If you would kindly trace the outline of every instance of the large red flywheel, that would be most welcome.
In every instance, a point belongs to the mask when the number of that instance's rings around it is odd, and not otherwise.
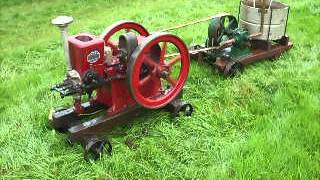
[[[187,47],[183,41],[177,36],[167,33],[157,33],[146,38],[135,50],[132,55],[128,65],[128,79],[131,93],[136,102],[142,106],[151,109],[155,109],[163,107],[176,98],[182,90],[188,75],[190,63],[190,59]],[[172,55],[167,54],[172,52],[176,52]]]

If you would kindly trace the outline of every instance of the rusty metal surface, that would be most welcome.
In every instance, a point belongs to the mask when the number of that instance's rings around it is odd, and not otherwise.
[[[293,47],[293,43],[289,42],[289,38],[288,37],[284,37],[277,41],[277,44],[271,44],[271,42],[263,41],[252,40],[251,43],[252,47],[252,51],[251,55],[237,61],[240,63],[244,66],[263,60],[277,58],[281,56],[281,54]],[[234,61],[232,61],[228,59],[221,58],[217,58],[217,59],[214,64],[218,70],[226,76],[230,75],[231,66]]]
[[[146,110],[146,109],[140,106],[136,105],[135,106],[129,107],[125,110],[113,116],[108,117],[105,115],[98,117],[80,124],[74,126],[69,128],[68,132],[71,137],[71,139],[75,141],[83,136],[99,135],[98,136],[107,134],[110,130],[116,126],[119,126],[130,123],[134,118],[139,116],[142,112]],[[193,113],[193,109],[192,105],[181,100],[182,96],[181,92],[180,95],[175,100],[171,101],[168,105],[164,107],[167,110],[172,113],[172,117],[174,118],[178,116],[181,111],[184,115],[189,116]]]
[[[132,120],[140,114],[143,108],[140,106],[134,106],[132,107],[126,109],[126,110],[115,115],[110,117],[108,117],[105,115],[98,117],[80,124],[72,127],[68,129],[68,133],[70,134],[72,141],[81,141],[83,137],[95,135],[100,136],[107,134],[110,130],[116,126],[118,126],[129,123]]]
[[[58,110],[54,111],[51,118],[53,119],[49,122],[49,123],[52,128],[60,132],[65,132],[72,126],[79,123],[81,118],[87,115],[101,110],[106,109],[106,107],[100,104],[96,104],[92,106],[89,102],[88,102],[80,104],[83,106],[84,114],[80,114],[76,113],[74,108],[73,107],[69,108],[61,108]]]
[[[279,57],[281,54],[293,47],[293,43],[289,42],[288,43],[287,45],[275,44],[277,45],[270,45],[269,48],[265,49],[266,48],[254,48],[253,51],[252,55],[241,60],[240,59],[241,64],[246,65],[262,60],[267,59],[271,59]]]
[[[82,104],[85,114],[77,114],[74,110],[74,108],[64,109],[57,111],[52,115],[53,119],[51,124],[54,128],[59,131],[68,134],[67,141],[71,144],[79,143],[83,146],[84,150],[84,158],[87,160],[91,159],[95,160],[99,158],[103,152],[104,146],[108,145],[108,152],[111,153],[112,149],[111,142],[107,139],[106,135],[108,135],[114,127],[132,123],[133,120],[147,110],[140,106],[136,105],[127,108],[123,111],[119,113],[112,116],[105,114],[89,120],[82,122],[87,115],[93,115],[99,112],[99,110],[107,110],[105,106],[99,105],[91,106],[89,102]],[[187,116],[191,115],[193,111],[192,105],[181,100],[182,96],[181,92],[176,99],[171,102],[163,108],[171,113],[173,119],[181,114],[180,112]]]

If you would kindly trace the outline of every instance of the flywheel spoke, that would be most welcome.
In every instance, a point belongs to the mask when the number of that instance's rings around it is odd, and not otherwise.
[[[165,57],[167,50],[167,42],[163,42],[162,45],[160,57],[160,62],[161,64],[165,64]]]
[[[149,66],[153,68],[158,68],[159,66],[159,64],[158,64],[154,61],[151,59],[152,58],[146,55],[145,57],[144,55],[144,63]]]
[[[167,64],[170,66],[172,66],[178,62],[181,61],[181,56],[179,55],[175,57],[176,58],[171,59],[169,63]]]
[[[154,109],[163,107],[172,101],[179,95],[187,78],[190,62],[188,50],[183,41],[176,36],[168,33],[164,33],[147,37],[144,43],[140,44],[139,46],[133,54],[133,59],[129,63],[130,90],[134,99],[138,104],[150,109]],[[177,54],[168,56],[167,54],[169,51],[178,52]]]
[[[149,75],[144,78],[139,82],[140,84],[140,86],[144,86],[145,84],[151,80],[152,76],[153,75]]]
[[[167,78],[166,79],[173,87],[176,86],[177,82],[177,80],[174,80],[172,76],[170,76]]]
[[[141,85],[139,86],[143,86],[152,79],[155,75],[157,70],[156,69],[155,67],[150,73],[149,75],[145,77],[141,80],[140,80],[139,84]]]

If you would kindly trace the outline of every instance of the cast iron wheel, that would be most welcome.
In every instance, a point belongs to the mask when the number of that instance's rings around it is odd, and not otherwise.
[[[230,77],[234,77],[239,73],[243,72],[244,68],[242,64],[239,62],[231,61],[233,62],[229,62],[226,66],[225,70],[224,71],[224,75]]]
[[[107,143],[108,147],[108,151],[111,155],[112,150],[112,146],[110,142],[108,140],[100,139],[92,138],[85,147],[84,157],[86,161],[92,160],[96,160],[100,158],[103,153],[104,148]]]
[[[111,47],[113,51],[113,55],[116,55],[118,52],[118,47],[117,49],[118,42],[113,42],[111,39],[112,36],[118,32],[122,30],[123,30],[126,32],[132,32],[134,31],[138,33],[139,35],[144,36],[149,36],[149,33],[143,26],[136,22],[123,20],[124,21],[119,21],[107,27],[104,32],[100,35],[100,38],[104,39],[105,43],[105,46],[107,46]]]
[[[187,103],[185,104],[180,108],[178,112],[181,113],[179,112],[184,112],[182,113],[186,116],[191,116],[193,112],[193,106],[191,104]]]
[[[128,65],[128,81],[131,94],[138,104],[146,108],[155,109],[163,107],[173,100],[178,96],[182,89],[188,76],[190,60],[188,49],[184,42],[177,36],[167,33],[158,33],[148,37],[136,48],[132,55]],[[141,71],[145,71],[145,67],[148,67],[147,75],[141,78]],[[178,52],[167,57],[167,51],[174,50]],[[155,49],[159,49],[160,51],[159,55],[154,55]]]
[[[179,117],[181,114],[187,116],[191,116],[193,112],[193,106],[191,104],[187,103],[181,103],[183,104],[179,105],[173,114],[174,117]]]

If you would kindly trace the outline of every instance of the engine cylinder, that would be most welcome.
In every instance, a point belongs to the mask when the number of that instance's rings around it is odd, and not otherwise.
[[[84,73],[90,69],[94,69],[95,70],[101,74],[103,74],[104,68],[103,70],[104,54],[104,41],[101,39],[87,33],[81,33],[79,34],[74,36],[70,36],[68,39],[69,44],[69,48],[71,63],[73,69],[77,70],[81,77],[85,74]]]

